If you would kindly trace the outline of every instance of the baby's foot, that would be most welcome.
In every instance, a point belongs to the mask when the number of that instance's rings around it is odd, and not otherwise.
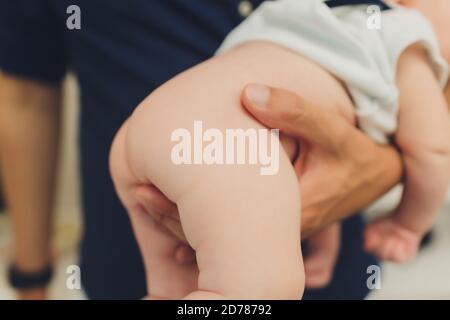
[[[405,262],[415,257],[417,253],[422,235],[416,232],[410,230],[397,221],[394,216],[388,216],[376,220],[368,225],[365,231],[365,242],[364,244],[365,250],[375,255],[382,260],[393,261],[391,262],[401,263]]]
[[[305,284],[307,288],[315,289],[325,287],[331,281],[339,251],[340,243],[340,224],[336,222],[333,226],[328,227],[309,238],[307,243],[308,247],[308,252],[304,259],[305,275]]]

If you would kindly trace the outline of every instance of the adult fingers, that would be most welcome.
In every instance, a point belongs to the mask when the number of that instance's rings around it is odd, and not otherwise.
[[[270,128],[275,128],[279,129],[287,134],[311,143],[315,145],[328,146],[335,146],[337,137],[344,133],[348,125],[345,121],[334,114],[323,110],[299,96],[287,90],[256,84],[250,84],[245,87],[242,96],[242,102],[245,108],[260,122]]]
[[[135,188],[134,193],[135,196],[140,205],[144,207],[145,211],[162,217],[165,216],[169,216],[174,219],[179,220],[177,206],[161,193],[155,186],[151,185],[140,185]],[[158,217],[154,217],[156,221],[159,220]]]

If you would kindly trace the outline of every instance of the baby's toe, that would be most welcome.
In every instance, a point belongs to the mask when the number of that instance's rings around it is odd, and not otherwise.
[[[364,249],[369,252],[373,252],[379,245],[382,238],[377,228],[375,228],[370,226],[365,230],[364,235]]]

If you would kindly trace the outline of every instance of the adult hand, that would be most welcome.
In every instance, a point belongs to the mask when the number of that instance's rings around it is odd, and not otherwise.
[[[390,189],[400,181],[402,172],[402,163],[399,155],[393,147],[378,145],[342,117],[337,114],[324,110],[299,96],[286,90],[251,84],[245,88],[242,98],[242,102],[245,107],[256,119],[269,128],[277,128],[287,135],[296,138],[300,146],[300,156],[293,164],[301,185],[302,209],[302,237],[306,237],[312,233],[334,222],[338,221],[367,206]]]

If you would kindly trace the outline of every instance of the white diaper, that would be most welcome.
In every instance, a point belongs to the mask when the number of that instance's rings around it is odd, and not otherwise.
[[[360,128],[377,142],[386,143],[388,139],[397,129],[398,93],[395,83],[397,61],[404,50],[413,43],[421,43],[427,50],[437,78],[444,88],[448,78],[448,65],[441,55],[438,42],[431,25],[425,17],[415,10],[396,7],[381,13],[381,29],[369,29],[366,24],[370,15],[367,11],[368,5],[348,6],[331,9],[320,0],[278,0],[265,2],[258,8],[242,23],[230,33],[218,50],[219,54],[229,50],[245,42],[259,40],[273,42],[298,52],[320,65],[345,83],[354,101]]]

